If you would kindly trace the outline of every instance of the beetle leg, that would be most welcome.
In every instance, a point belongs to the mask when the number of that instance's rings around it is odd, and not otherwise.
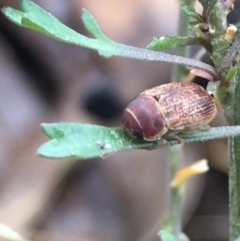
[[[210,129],[210,125],[207,125],[202,127],[201,126],[200,131],[209,131]]]
[[[156,139],[156,142],[163,145],[167,144],[167,140],[166,139],[161,137],[161,139],[160,137],[157,141]],[[147,147],[146,150],[152,150],[157,149],[160,147],[157,145],[155,146]]]
[[[180,143],[179,144],[183,145],[184,143],[185,145],[185,140],[176,135],[171,135],[170,134],[169,139],[176,140]]]
[[[210,126],[208,125],[200,127],[198,130],[189,130],[181,131],[181,133],[188,134],[192,134],[199,131],[208,131],[210,130]],[[170,139],[178,140],[180,144],[183,144],[181,145],[185,144],[185,140],[181,138],[175,134],[173,133],[168,133],[170,134],[166,135],[167,139],[169,136],[169,140]]]
[[[183,145],[185,142],[186,141],[178,136],[177,137],[177,133],[179,133],[179,131],[171,131],[166,134],[164,136],[166,140],[177,140],[179,143]]]

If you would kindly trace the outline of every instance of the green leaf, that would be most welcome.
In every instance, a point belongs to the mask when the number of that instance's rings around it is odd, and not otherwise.
[[[111,46],[107,45],[101,40],[89,38],[83,35],[78,33],[60,22],[59,20],[43,9],[36,4],[28,0],[22,0],[21,3],[24,12],[19,11],[12,8],[8,7],[2,9],[3,13],[12,21],[20,26],[35,30],[43,34],[51,37],[60,41],[66,42],[72,44],[96,50],[97,50],[101,53],[107,52],[109,56],[113,55],[108,53]],[[84,18],[92,21],[88,24],[89,29],[92,24],[91,30],[93,31],[94,25],[93,26],[94,20],[95,22],[95,30],[98,32],[91,32],[95,36],[104,36],[104,34],[100,34],[100,29],[96,26],[97,24],[91,14],[84,10]],[[115,49],[115,54],[120,50]],[[107,40],[105,36],[105,43]]]
[[[153,145],[150,143],[133,143],[122,129],[109,128],[101,126],[87,124],[65,123],[61,123],[57,124],[42,124],[43,131],[51,140],[41,146],[38,150],[39,155],[51,158],[64,158],[85,159],[97,157],[102,157],[108,154],[113,153],[120,150],[125,150],[129,149],[150,147]]]
[[[152,149],[167,145],[171,145],[178,144],[178,141],[174,140],[169,140],[165,143],[161,142],[134,141],[130,139],[124,130],[120,128],[110,128],[102,126],[88,124],[68,123],[58,123],[54,124],[42,124],[42,128],[44,132],[51,140],[42,145],[37,151],[39,155],[49,158],[56,158],[60,159],[62,158],[83,159],[81,160],[100,157],[120,151],[135,149]],[[197,141],[203,141],[232,136],[240,135],[240,126],[229,126],[225,127],[219,127],[211,128],[210,131],[204,131],[189,135],[179,134],[179,137],[184,139],[186,143],[189,143]]]
[[[171,37],[166,36],[166,37],[165,36],[158,38],[154,38],[152,42],[147,46],[147,48],[155,51],[160,51],[164,50],[178,47],[182,47],[190,45],[196,45],[201,43],[197,37],[190,37],[186,36],[182,37],[178,36],[174,37],[170,36]]]
[[[231,68],[226,75],[225,80],[228,84],[231,80],[232,80],[235,75],[237,71],[237,68],[235,67],[233,68]]]
[[[193,6],[191,5],[186,5],[182,7],[182,8],[186,15],[191,17],[197,21],[198,22],[202,22],[202,18],[200,14],[199,16],[198,12],[197,14]]]
[[[171,233],[165,230],[160,230],[158,234],[161,238],[162,241],[178,241],[178,239]]]
[[[54,37],[59,40],[75,44],[77,44],[81,41],[83,42],[89,39],[84,36],[79,34],[73,30],[69,28],[63,24],[56,18],[37,5],[32,2],[27,0],[22,0],[21,4],[25,12],[21,12],[12,8],[8,7],[2,9],[3,13],[12,21],[24,27],[32,29],[38,31],[43,34]]]
[[[21,22],[23,17],[24,19],[25,14],[22,12],[15,9],[8,7],[6,7],[2,9],[2,11],[8,19],[15,23],[16,24],[21,26],[22,25]]]
[[[97,22],[94,18],[87,10],[83,9],[82,18],[83,23],[86,29],[95,37],[101,39],[109,40],[102,32]]]
[[[23,12],[7,7],[2,9],[3,12],[9,20],[23,27],[35,30],[41,33],[61,41],[98,51],[99,54],[105,57],[119,56],[124,57],[142,60],[157,61],[179,64],[191,68],[196,68],[201,69],[207,72],[212,76],[217,77],[215,69],[211,66],[200,61],[173,55],[165,53],[161,53],[141,48],[130,46],[115,42],[106,37],[102,32],[96,21],[88,11],[84,10],[82,17],[85,27],[98,39],[89,38],[81,34],[80,34],[63,24],[49,13],[34,3],[28,0],[21,0],[21,4],[24,11]]]

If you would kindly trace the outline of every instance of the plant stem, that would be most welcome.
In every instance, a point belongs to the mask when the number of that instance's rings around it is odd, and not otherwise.
[[[182,200],[181,193],[179,188],[171,188],[171,196],[169,216],[165,222],[165,227],[171,232],[178,238],[182,231],[181,223],[182,213]],[[180,168],[182,164],[182,146],[178,145],[171,148],[169,158],[169,178],[170,178],[169,182],[171,182],[176,173]],[[189,22],[189,18],[184,12],[180,10],[179,24],[178,29],[178,35],[183,36],[188,36],[189,34],[188,26]],[[180,81],[186,76],[187,72],[185,67],[179,65],[175,65],[172,75],[172,82]],[[177,48],[177,55],[188,57],[189,55],[189,49],[185,47],[186,48]],[[180,5],[181,7],[187,4],[193,4],[193,0],[181,0]]]
[[[223,80],[220,86],[219,97],[223,105],[225,117],[230,125],[236,125],[240,123],[240,63],[239,59],[240,41],[240,35],[239,30],[235,36],[231,45],[226,51],[227,52],[223,58],[221,63],[218,68],[219,72],[226,76],[227,72],[234,68],[233,67],[237,69],[236,73],[231,80]],[[229,181],[229,203],[230,211],[229,209],[230,219],[230,241],[236,240],[240,235],[240,136],[230,137],[228,140]]]
[[[233,241],[237,239],[240,235],[240,149],[240,137],[235,137],[229,138],[229,191],[230,213],[230,241]]]
[[[240,235],[240,136],[234,137],[229,138],[229,191],[230,213],[230,241],[236,240]],[[240,64],[238,61],[238,66],[237,73],[234,79],[233,83],[233,95],[232,99],[233,103],[232,110],[232,120],[230,124],[234,125],[240,122],[240,68]]]
[[[218,96],[224,109],[224,113],[230,125],[236,125],[240,123],[240,63],[239,59],[240,55],[239,53],[240,39],[239,28],[236,35],[232,41],[227,41],[222,36],[226,35],[227,31],[227,15],[233,1],[207,0],[199,0],[203,7],[203,15],[207,21],[206,23],[214,30],[211,38],[212,54],[212,59],[215,67],[222,81],[218,91]],[[240,235],[240,137],[230,137],[228,142],[229,168],[229,184],[230,228],[230,241],[236,240]],[[237,68],[237,72],[234,77],[229,80],[225,78],[232,69]]]
[[[186,67],[190,68],[194,68],[203,70],[210,74],[213,78],[213,79],[218,80],[218,76],[214,68],[208,64],[204,63],[200,61],[188,58],[182,56],[174,55],[166,53],[161,52],[157,52],[145,49],[119,44],[116,43],[116,45],[112,47],[113,56],[118,56],[136,59],[143,60],[155,61],[166,62],[178,65],[175,65],[182,69],[179,75],[176,75],[179,79],[184,76],[186,76],[187,71]],[[178,53],[184,53],[184,52],[188,53],[188,49],[187,51],[186,48],[181,48],[186,50],[179,50],[180,52]],[[121,51],[116,51],[114,50],[115,48],[120,50],[121,48]],[[177,72],[181,70],[176,70],[176,72]]]
[[[175,187],[171,187],[170,205],[169,210],[168,218],[165,221],[164,225],[164,229],[165,229],[172,233],[177,237],[180,235],[181,231],[181,221],[182,207],[181,209],[182,203],[182,199],[180,189]],[[170,151],[169,166],[169,184],[172,181],[181,164],[182,154],[182,146],[178,145],[178,146],[171,147]]]
[[[178,36],[188,36],[189,34],[188,26],[189,24],[189,16],[187,16],[180,8],[180,13],[178,27]],[[175,65],[174,68],[172,76],[172,82],[181,81],[187,74],[187,70],[184,66],[180,65]],[[176,54],[180,56],[189,57],[189,47],[184,47],[186,48],[177,48],[176,50]],[[180,0],[180,6],[182,9],[182,6],[187,5],[193,4],[193,1],[191,0]]]

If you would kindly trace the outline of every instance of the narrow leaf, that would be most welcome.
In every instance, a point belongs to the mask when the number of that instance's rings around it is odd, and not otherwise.
[[[120,128],[110,128],[96,125],[72,123],[58,123],[54,124],[42,124],[42,128],[44,132],[51,140],[42,145],[38,150],[39,155],[50,158],[65,158],[82,159],[82,160],[91,158],[100,157],[120,151],[134,149],[148,149],[157,148],[166,145],[171,145],[178,144],[178,141],[174,140],[169,140],[165,143],[161,142],[134,141],[130,139],[124,130]],[[190,135],[179,134],[179,137],[183,138],[187,144],[196,141],[203,141],[232,136],[240,135],[240,126],[227,126],[225,127],[218,127],[212,128],[208,131],[197,132],[197,133]]]
[[[3,9],[4,14],[13,22],[24,27],[32,29],[49,36],[53,37],[58,40],[78,45],[83,46],[87,46],[91,45],[93,40],[82,35],[71,29],[65,25],[60,22],[59,20],[36,4],[28,0],[22,0],[21,3],[24,12],[19,11],[9,7]]]
[[[202,18],[200,14],[199,16],[198,12],[197,14],[193,6],[191,5],[186,5],[182,7],[182,8],[186,15],[191,17],[197,21],[198,22],[202,22]]]
[[[235,67],[233,68],[231,68],[228,72],[225,77],[225,81],[228,83],[232,80],[235,75],[237,71],[237,68]]]
[[[190,45],[196,45],[201,43],[197,37],[187,37],[189,36],[179,37],[181,36],[171,37],[173,36],[167,37],[164,36],[159,38],[154,38],[152,42],[147,46],[148,49],[156,51],[160,51],[164,50],[178,47],[182,47]]]
[[[25,16],[23,12],[17,10],[9,7],[6,7],[1,9],[3,13],[4,13],[7,18],[16,24],[21,26],[21,21],[24,16]]]
[[[102,39],[109,40],[103,33],[100,28],[97,22],[91,14],[85,9],[83,9],[82,16],[82,20],[85,27],[93,36],[99,39]]]

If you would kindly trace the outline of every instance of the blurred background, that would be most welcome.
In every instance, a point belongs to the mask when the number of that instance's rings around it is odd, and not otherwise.
[[[40,128],[41,122],[79,122],[97,124],[108,126],[121,126],[121,115],[127,103],[144,90],[169,81],[173,65],[162,63],[156,63],[118,58],[103,59],[96,52],[59,42],[29,30],[18,27],[10,22],[0,12],[0,179],[0,223],[7,225],[31,240],[42,241],[68,240],[73,241],[158,241],[157,233],[168,210],[169,198],[169,185],[167,173],[168,148],[150,151],[141,150],[118,153],[106,159],[95,159],[84,162],[49,160],[36,156],[36,150],[46,139]],[[130,1],[120,0],[70,0],[33,0],[70,27],[83,34],[87,34],[81,22],[80,16],[83,8],[89,10],[97,20],[105,34],[113,40],[134,46],[145,47],[151,42],[152,38],[164,35],[176,35],[179,10],[178,0],[161,1],[157,0],[134,0]],[[227,149],[226,139],[212,142],[192,144],[184,146],[184,166],[202,158],[208,158],[211,168],[207,174],[193,179],[184,192],[184,213],[183,222],[186,234],[193,240],[228,240]],[[0,3],[0,7],[9,6],[20,8],[18,1],[6,0]],[[239,17],[237,4],[230,18],[231,23],[236,21]],[[224,125],[226,123],[220,112],[213,125]]]

